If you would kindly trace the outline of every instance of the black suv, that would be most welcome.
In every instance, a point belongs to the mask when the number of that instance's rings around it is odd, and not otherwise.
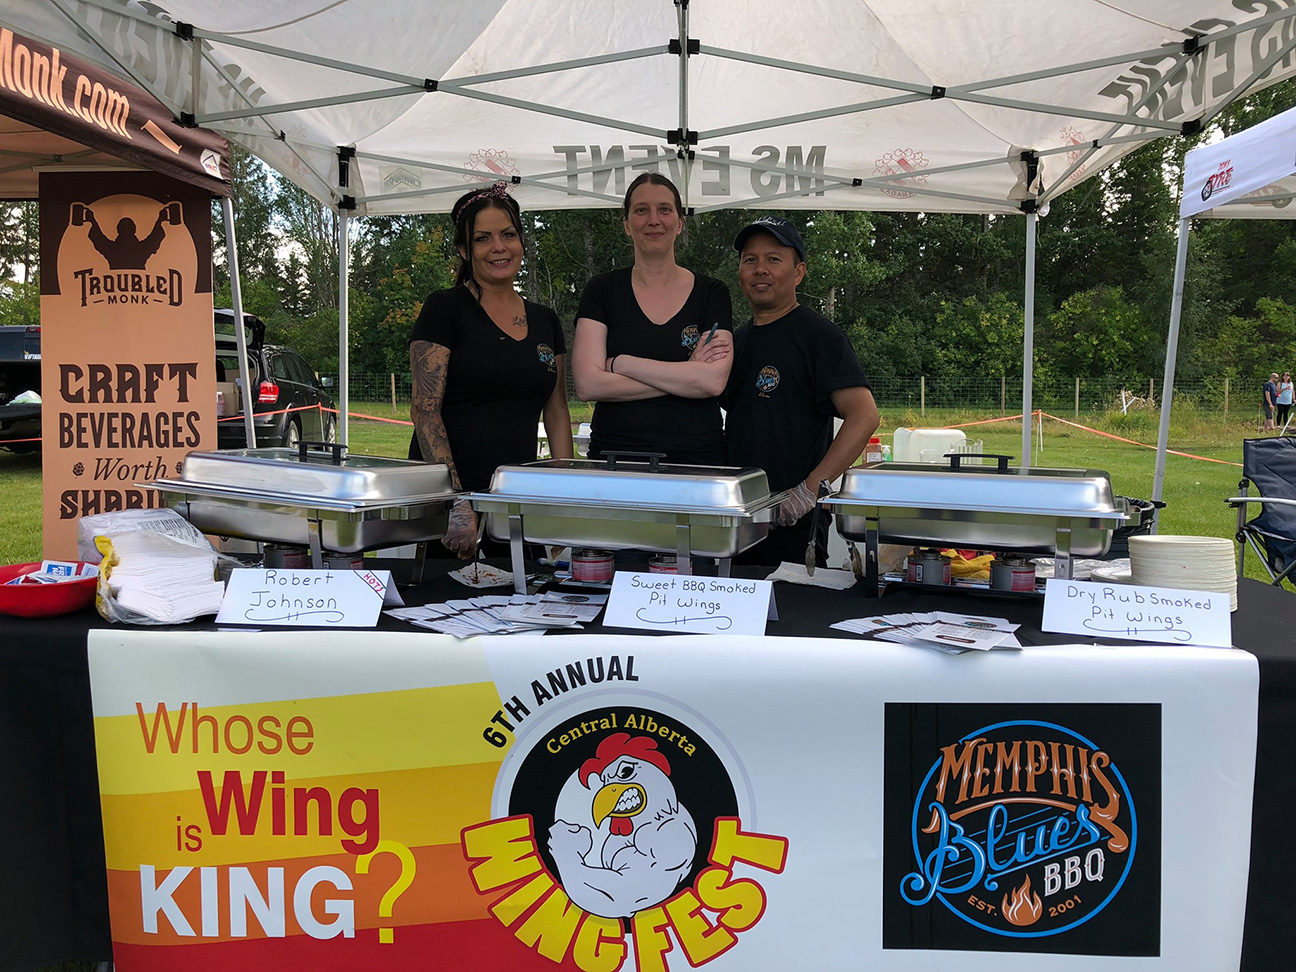
[[[337,433],[336,406],[327,389],[333,385],[330,378],[320,379],[299,354],[289,349],[264,343],[265,325],[257,316],[245,313],[244,320],[257,447],[294,446],[299,440],[335,442]],[[245,448],[247,444],[242,416],[242,399],[237,381],[239,374],[234,312],[229,309],[215,309],[218,430],[218,448]]]
[[[31,452],[40,449],[41,425],[41,406],[39,396],[41,382],[40,326],[22,326],[0,325],[0,446],[15,452]],[[14,398],[22,399],[15,404]]]

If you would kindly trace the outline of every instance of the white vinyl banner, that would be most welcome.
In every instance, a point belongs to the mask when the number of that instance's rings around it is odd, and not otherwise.
[[[1296,172],[1296,109],[1292,109],[1218,142],[1195,149],[1185,155],[1183,192],[1181,199],[1181,218],[1196,215],[1249,195],[1248,202],[1265,203],[1269,194],[1286,196],[1288,189],[1273,185]],[[1276,215],[1270,207],[1268,214],[1271,219]],[[1272,186],[1276,192],[1265,193]]]
[[[741,637],[522,636],[458,641],[442,635],[334,632],[200,633],[91,631],[90,661],[117,969],[391,967],[424,960],[461,972],[496,970],[865,970],[1218,972],[1238,966],[1247,883],[1258,683],[1257,661],[1243,651],[1166,646],[1056,647],[952,655],[879,642]]]

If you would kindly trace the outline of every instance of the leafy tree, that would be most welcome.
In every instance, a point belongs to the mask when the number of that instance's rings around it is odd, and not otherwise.
[[[1156,336],[1139,307],[1127,301],[1121,287],[1100,286],[1067,297],[1058,309],[1047,317],[1041,330],[1042,357],[1056,374],[1075,376],[1107,376],[1141,377],[1148,374],[1143,350],[1156,343]]]

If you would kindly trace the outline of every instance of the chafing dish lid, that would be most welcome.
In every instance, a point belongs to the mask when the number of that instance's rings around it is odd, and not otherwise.
[[[916,509],[943,509],[1123,520],[1128,516],[1125,503],[1114,496],[1108,473],[1095,469],[1033,468],[962,465],[956,469],[924,463],[904,463],[888,462],[847,469],[840,490],[822,502],[828,506],[859,506]]]
[[[537,503],[541,505],[596,506],[745,514],[772,502],[765,472],[759,468],[680,465],[617,461],[613,469],[604,461],[583,459],[551,459],[496,468],[489,493],[473,494],[473,500]]]
[[[264,448],[189,453],[183,461],[179,478],[153,484],[181,490],[188,486],[260,492],[281,497],[290,495],[310,499],[327,499],[368,505],[375,502],[406,503],[454,495],[447,466],[392,458],[350,454],[343,455],[336,463],[333,451],[305,451],[289,448]]]

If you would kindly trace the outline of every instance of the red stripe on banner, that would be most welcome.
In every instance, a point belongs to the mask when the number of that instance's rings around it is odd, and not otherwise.
[[[232,972],[278,972],[301,969],[317,972],[389,972],[401,969],[429,969],[464,972],[580,972],[569,955],[559,965],[519,942],[509,930],[493,919],[396,927],[392,944],[380,944],[377,929],[357,930],[355,938],[311,939],[300,936],[203,944],[160,946],[114,944],[114,972]]]

